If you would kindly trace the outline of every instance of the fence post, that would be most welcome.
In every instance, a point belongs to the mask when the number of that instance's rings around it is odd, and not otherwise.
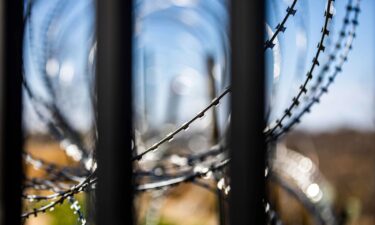
[[[232,111],[231,120],[232,124],[231,133],[231,185],[230,208],[230,222],[234,225],[260,225],[265,224],[265,217],[263,203],[265,188],[264,174],[265,162],[265,144],[262,132],[264,128],[264,64],[263,41],[264,19],[264,0],[231,0],[231,42],[232,54],[231,63],[232,85],[233,90],[232,99]]]
[[[98,115],[98,143],[97,148],[98,170],[98,175],[99,181],[97,191],[97,223],[100,225],[106,225],[133,224],[134,213],[133,206],[133,193],[132,178],[131,147],[132,115],[132,81],[131,77],[132,71],[132,0],[97,0],[97,65]]]
[[[0,3],[0,225],[15,224],[13,225],[21,224],[21,196],[22,174],[22,163],[21,154],[23,146],[22,123],[22,67],[23,23],[23,0],[1,0]]]

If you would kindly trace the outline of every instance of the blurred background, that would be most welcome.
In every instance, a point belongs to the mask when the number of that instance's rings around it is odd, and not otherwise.
[[[137,151],[141,152],[191,118],[230,85],[229,9],[230,3],[226,0],[134,0],[133,76],[134,106],[134,138]],[[25,151],[37,157],[62,167],[90,168],[92,162],[83,159],[93,157],[96,139],[95,80],[96,47],[95,26],[95,5],[93,0],[25,0],[25,14],[27,18],[24,42],[24,69],[26,85],[24,92],[24,105]],[[375,70],[374,66],[375,34],[374,17],[375,1],[361,0],[361,12],[352,49],[345,64],[329,90],[292,131],[278,141],[276,149],[288,149],[309,158],[319,170],[326,182],[330,200],[338,217],[345,218],[346,224],[375,224],[375,173]],[[319,41],[327,0],[298,0],[295,7],[297,11],[286,23],[286,31],[277,36],[275,48],[265,51],[266,60],[267,102],[266,108],[268,124],[278,119],[302,85]],[[218,213],[221,204],[216,193],[194,184],[183,184],[176,187],[138,194],[135,203],[139,224],[181,225],[219,224],[220,217]],[[224,141],[230,121],[229,97],[225,97],[212,113],[208,113],[188,130],[153,154],[149,154],[136,167],[143,170],[166,169],[167,165],[160,162],[160,158],[184,155],[203,153],[213,145]],[[268,188],[269,195],[284,224],[314,224],[309,213],[302,204],[278,185],[271,182]],[[269,38],[285,15],[285,10],[295,1],[289,0],[266,0],[265,40]],[[27,220],[27,224],[77,224],[76,214],[71,213],[70,204],[63,204],[51,212]],[[331,34],[326,42],[328,53],[339,37],[348,1],[334,1],[334,18],[329,26]],[[77,196],[90,225],[92,214],[94,197],[91,193]],[[27,177],[43,178],[47,175],[30,166],[24,166]],[[208,185],[215,186],[217,181],[211,176],[204,181]],[[324,54],[320,63],[329,62],[329,54]],[[65,132],[50,128],[55,124]],[[85,149],[81,154],[76,148]]]

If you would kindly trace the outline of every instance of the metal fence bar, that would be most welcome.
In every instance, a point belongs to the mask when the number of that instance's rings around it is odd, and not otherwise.
[[[132,111],[132,81],[131,77],[132,71],[132,0],[97,0],[97,46],[98,52],[97,71],[98,109],[98,143],[97,147],[98,171],[98,175],[99,181],[97,191],[97,223],[100,225],[107,225],[132,224],[134,215],[133,204],[133,193],[132,178],[131,149]]]
[[[234,225],[260,225],[265,224],[265,217],[263,203],[265,188],[264,174],[265,164],[265,144],[262,132],[264,128],[264,63],[263,42],[264,20],[264,0],[233,0],[231,3],[231,45],[232,49],[231,68],[233,93],[232,96],[232,111],[231,120],[232,124],[231,133],[231,185],[230,208],[230,222]]]
[[[23,0],[1,0],[0,3],[0,94],[0,225],[6,225],[10,224],[14,225],[21,224],[20,216],[21,214],[21,198],[22,166],[21,155],[23,146],[22,123],[22,63],[23,17]]]

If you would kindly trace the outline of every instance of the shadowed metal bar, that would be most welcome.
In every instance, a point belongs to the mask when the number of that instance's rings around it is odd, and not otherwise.
[[[230,208],[230,222],[234,225],[260,225],[265,224],[265,216],[263,204],[265,189],[264,173],[265,167],[265,142],[263,134],[264,124],[264,55],[263,51],[264,11],[264,0],[231,0],[231,38],[232,56],[231,60],[232,88],[233,92],[232,97],[232,111],[231,120],[232,124],[231,133],[231,185]]]
[[[21,157],[23,144],[22,125],[22,86],[22,67],[23,23],[23,0],[1,0],[0,3],[0,95],[0,225],[6,225],[10,224],[14,225],[21,224],[21,198],[22,168]]]
[[[99,181],[97,191],[97,224],[102,225],[106,225],[133,224],[134,213],[133,206],[133,191],[132,178],[131,149],[132,111],[132,81],[131,77],[132,71],[132,0],[97,0],[97,47],[98,51],[97,66],[98,114],[98,143],[97,148],[98,170]]]

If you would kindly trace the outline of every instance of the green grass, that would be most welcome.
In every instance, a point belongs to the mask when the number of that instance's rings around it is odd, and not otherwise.
[[[75,212],[69,207],[71,206],[68,201],[64,201],[63,205],[58,205],[55,209],[54,211],[48,213],[48,215],[50,215],[52,219],[52,221],[51,225],[73,225],[80,224],[78,221],[78,215],[73,213]],[[77,195],[75,200],[78,200],[81,207],[81,209],[85,216],[86,213],[85,206],[85,200],[84,195]]]

